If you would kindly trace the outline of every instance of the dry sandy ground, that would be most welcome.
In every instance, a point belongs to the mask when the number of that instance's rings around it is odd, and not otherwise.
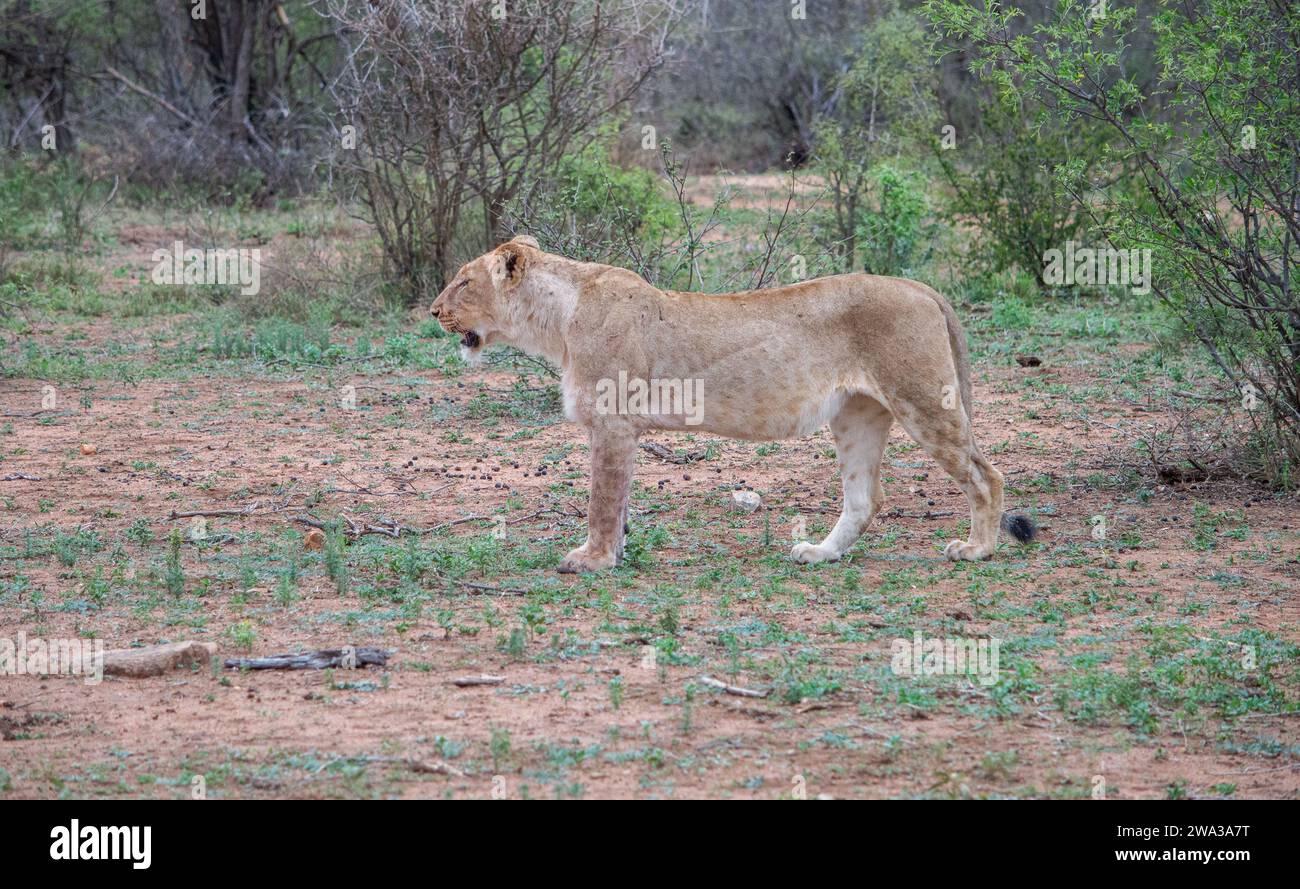
[[[15,548],[38,525],[92,529],[111,542],[141,519],[155,531],[150,545],[125,544],[117,563],[142,573],[163,554],[172,511],[253,509],[250,517],[210,517],[209,534],[240,536],[221,548],[185,546],[185,603],[112,594],[100,609],[56,609],[84,595],[84,575],[51,557],[4,561],[5,577],[27,579],[0,607],[3,632],[60,637],[92,632],[110,647],[190,638],[216,641],[234,655],[229,627],[251,621],[259,654],[354,643],[395,649],[389,668],[355,673],[198,671],[88,685],[68,676],[0,678],[0,759],[12,796],[188,795],[191,776],[204,775],[211,795],[556,796],[699,796],[1090,795],[1100,774],[1111,797],[1162,796],[1181,781],[1191,796],[1229,782],[1238,796],[1295,797],[1300,790],[1296,715],[1248,714],[1228,726],[1210,713],[1164,715],[1160,732],[1140,736],[1112,719],[1069,719],[1048,690],[1075,652],[1136,646],[1135,624],[1179,619],[1226,633],[1240,620],[1297,642],[1295,501],[1251,502],[1260,492],[1224,483],[1173,488],[1156,484],[1146,504],[1131,506],[1124,491],[1094,489],[1079,479],[1111,465],[1125,433],[1044,416],[1028,422],[1005,381],[1024,371],[1000,368],[976,388],[981,436],[989,444],[1031,432],[1036,449],[1012,448],[995,458],[1012,481],[1042,475],[1071,479],[1050,496],[1020,497],[1045,508],[1041,545],[998,554],[1007,571],[973,594],[972,569],[936,560],[936,531],[949,531],[965,509],[956,489],[918,452],[893,450],[888,509],[903,510],[874,529],[898,533],[891,546],[859,549],[847,567],[776,569],[795,510],[815,524],[834,520],[837,484],[827,433],[762,455],[751,445],[723,444],[714,460],[679,466],[643,454],[635,525],[699,516],[652,552],[643,568],[597,579],[556,576],[548,567],[469,573],[472,583],[536,591],[526,597],[424,579],[436,601],[416,616],[338,590],[321,570],[304,569],[293,605],[280,608],[266,588],[243,595],[225,567],[241,550],[280,540],[297,547],[304,492],[325,490],[317,514],[382,515],[421,529],[510,506],[503,545],[559,554],[580,537],[585,490],[585,451],[568,424],[546,424],[520,443],[505,439],[526,424],[457,420],[455,442],[434,416],[466,405],[481,385],[506,393],[512,376],[472,373],[454,382],[435,372],[364,378],[357,410],[338,410],[326,380],[205,377],[124,385],[96,383],[93,406],[35,422],[38,380],[0,381],[0,400],[14,425],[1,471],[37,477],[5,481],[2,543]],[[888,667],[891,639],[910,635],[899,608],[925,614],[925,632],[1005,633],[1009,614],[1045,613],[1053,600],[1071,600],[1099,574],[1117,595],[1043,625],[1059,641],[1032,657],[1042,687],[1001,713],[981,686],[955,677],[934,686],[928,703],[899,702],[869,678]],[[780,628],[771,641],[747,640],[742,662],[780,660],[814,649],[818,666],[842,678],[839,689],[805,700],[735,697],[698,685],[704,672],[729,680],[722,625]],[[1203,552],[1188,549],[1192,503],[1243,510],[1253,534]],[[651,604],[655,589],[677,587],[677,662],[646,667],[643,643],[661,634]],[[495,627],[511,628],[533,600],[543,603],[545,629],[511,654],[478,616],[490,607]],[[1088,518],[1103,513],[1141,535],[1142,547],[1116,553],[1091,544]],[[726,491],[738,484],[763,492],[766,508],[751,517],[726,511]],[[453,679],[485,673],[506,677],[500,686],[457,688]],[[483,540],[492,525],[463,521],[445,533]],[[845,614],[846,602],[861,595],[879,602],[876,613]],[[742,667],[733,682],[762,688],[774,684]],[[1233,571],[1243,582],[1220,587],[1205,580],[1217,570]],[[1274,671],[1294,702],[1295,664]],[[1255,737],[1283,751],[1263,757],[1248,747]],[[895,591],[873,592],[888,571]],[[1266,540],[1275,557],[1251,559]],[[200,593],[201,577],[221,577]]]

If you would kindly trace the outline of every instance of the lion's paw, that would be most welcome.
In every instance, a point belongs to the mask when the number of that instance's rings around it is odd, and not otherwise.
[[[961,540],[951,540],[944,549],[944,556],[953,561],[980,561],[992,557],[992,550]]]
[[[558,573],[581,573],[592,572],[614,567],[617,561],[616,557],[613,553],[605,554],[590,552],[585,545],[569,552],[557,568]]]
[[[827,548],[807,542],[801,542],[793,546],[791,550],[791,557],[795,562],[803,564],[812,564],[827,561],[833,561],[839,559],[839,554]]]

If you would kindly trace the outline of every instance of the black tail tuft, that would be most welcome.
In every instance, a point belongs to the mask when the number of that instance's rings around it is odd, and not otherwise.
[[[1032,541],[1037,536],[1037,528],[1029,517],[1022,514],[1004,513],[1001,520],[1001,527],[1020,543],[1026,543]]]

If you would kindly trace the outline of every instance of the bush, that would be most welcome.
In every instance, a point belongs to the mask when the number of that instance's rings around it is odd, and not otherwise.
[[[356,132],[354,149],[336,153],[336,171],[355,187],[365,215],[379,235],[387,273],[412,305],[440,290],[460,260],[495,246],[510,227],[506,212],[528,186],[552,177],[570,153],[591,141],[600,123],[627,102],[662,60],[662,42],[674,13],[666,6],[638,10],[643,16],[608,10],[598,4],[512,3],[509,16],[495,16],[487,4],[465,4],[448,0],[400,0],[375,6],[358,0],[324,0],[352,60],[339,84],[340,114]],[[457,256],[462,216],[473,206],[482,226],[465,253]]]
[[[918,236],[925,203],[912,178],[899,172],[894,165],[905,146],[913,144],[918,133],[929,129],[935,115],[931,65],[926,52],[925,33],[920,21],[912,14],[894,9],[876,20],[862,35],[855,60],[838,80],[837,91],[842,97],[834,109],[819,116],[814,127],[813,169],[826,181],[829,201],[825,244],[837,253],[842,272],[857,270],[861,234],[873,240],[865,246],[868,270],[888,275],[905,265],[897,250],[915,248],[907,243]],[[910,216],[899,231],[890,231],[891,222],[884,215],[892,209]]]
[[[511,215],[530,233],[545,241],[549,248],[572,258],[594,261],[608,261],[629,246],[628,241],[643,249],[649,249],[677,231],[677,211],[657,176],[642,168],[624,169],[613,164],[603,144],[594,143],[581,152],[563,158],[553,176],[535,185],[529,198],[519,200],[512,208]]]
[[[870,185],[865,208],[859,219],[856,231],[859,248],[865,259],[863,269],[871,274],[913,276],[916,268],[930,258],[937,235],[938,226],[933,220],[926,192],[927,180],[920,172],[902,170],[889,163],[881,163],[867,174]]]
[[[75,156],[62,155],[34,162],[18,158],[8,158],[0,162],[0,281],[5,278],[13,249],[56,247],[61,251],[68,274],[72,275],[97,219],[116,193],[111,183],[104,182],[101,176],[86,169]]]
[[[35,239],[35,234],[41,223],[38,213],[42,207],[43,201],[39,191],[34,186],[32,165],[11,161],[0,163],[0,278],[5,267],[9,250],[27,248]]]
[[[943,32],[971,41],[979,53],[974,65],[1020,102],[1035,103],[1058,128],[1094,129],[1110,141],[1109,167],[1134,169],[1142,187],[1131,192],[1097,191],[1085,159],[1072,158],[1055,170],[1057,184],[1087,211],[1093,231],[1116,249],[1150,248],[1153,255],[1153,290],[1203,346],[1248,414],[1263,462],[1259,468],[1281,485],[1295,484],[1300,457],[1300,251],[1295,247],[1300,228],[1300,99],[1300,17],[1290,5],[1227,0],[1201,4],[1164,3],[1154,23],[1160,71],[1153,84],[1140,83],[1125,67],[1125,49],[1132,38],[1135,10],[1119,7],[1098,18],[1084,1],[1062,0],[1053,19],[1035,29],[1035,39],[1013,35],[1012,21],[1021,13],[992,2],[980,10],[952,0],[930,0],[925,7]]]
[[[973,223],[979,228],[966,259],[979,274],[1002,272],[1014,266],[1037,277],[1041,272],[1044,253],[1079,235],[1088,219],[1080,203],[1057,187],[1057,171],[1067,158],[1075,160],[1081,175],[1090,176],[1104,159],[1107,141],[1097,129],[1083,129],[1045,113],[1037,115],[1011,97],[1001,103],[992,97],[982,112],[980,130],[958,138],[956,146],[948,150],[938,138],[931,143],[942,175],[952,192],[943,211],[952,225]]]

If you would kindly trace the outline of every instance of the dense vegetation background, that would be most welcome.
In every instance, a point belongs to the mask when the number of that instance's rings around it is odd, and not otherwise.
[[[363,324],[428,300],[458,264],[518,230],[534,232],[550,249],[632,267],[659,285],[708,291],[762,286],[854,268],[927,279],[960,300],[991,303],[1009,318],[1023,305],[1088,296],[1116,306],[1139,299],[1132,287],[1047,284],[1043,257],[1069,243],[1152,252],[1154,298],[1169,321],[1167,335],[1199,344],[1219,384],[1188,395],[1178,410],[1214,415],[1182,464],[1202,468],[1207,455],[1283,487],[1294,486],[1300,449],[1300,302],[1295,293],[1300,145],[1300,10],[1283,0],[1000,3],[884,0],[626,0],[553,3],[524,0],[0,0],[0,130],[6,142],[0,177],[0,298],[9,331],[19,331],[48,293],[38,285],[55,272],[73,290],[108,211],[163,206],[192,212],[329,205],[365,224],[366,237],[331,243],[325,230],[257,301],[214,287],[184,297],[253,317],[331,311],[331,323]],[[710,206],[691,200],[692,181],[716,173],[771,174],[788,199],[742,207],[724,187]],[[33,268],[26,251],[54,247],[62,254],[59,270]]]

